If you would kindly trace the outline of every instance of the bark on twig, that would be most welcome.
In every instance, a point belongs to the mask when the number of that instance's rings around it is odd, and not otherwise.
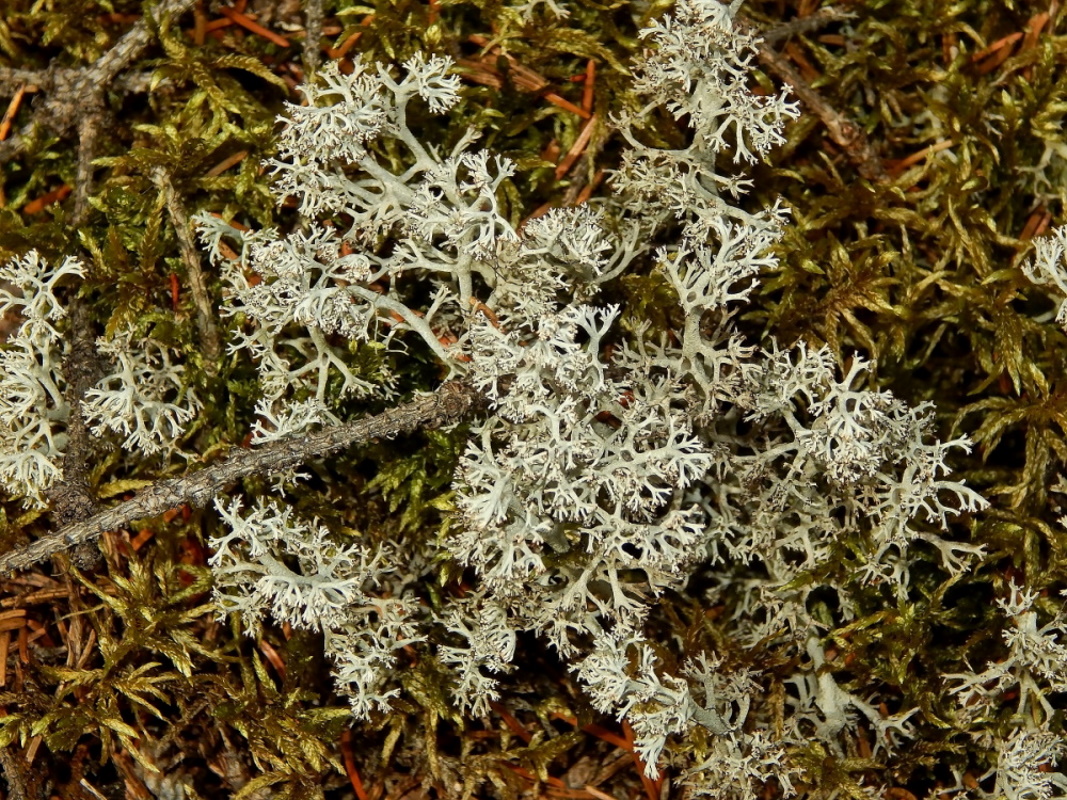
[[[432,429],[464,420],[483,405],[483,397],[475,388],[463,383],[454,381],[442,385],[436,392],[379,414],[314,433],[292,436],[254,449],[242,451],[218,463],[183,477],[158,481],[133,498],[78,522],[63,527],[26,546],[0,556],[0,574],[27,568],[55,554],[93,539],[104,531],[118,529],[137,519],[153,517],[183,504],[204,505],[231,483],[245,477],[282,471],[351,446],[380,438],[389,438],[418,429]]]
[[[34,781],[31,770],[22,754],[18,752],[15,744],[0,748],[0,768],[7,784],[9,800],[38,800],[44,797],[44,788],[43,781]]]
[[[178,16],[193,5],[194,0],[162,0],[151,12],[137,22],[105,53],[91,65],[79,68],[58,68],[54,66],[39,71],[0,69],[0,94],[16,91],[18,86],[32,84],[45,96],[35,109],[34,118],[15,135],[0,144],[0,164],[22,154],[37,125],[42,125],[65,137],[76,131],[79,138],[77,177],[74,196],[74,224],[81,222],[88,210],[88,199],[91,193],[92,161],[96,150],[95,139],[105,120],[105,92],[120,87],[137,91],[144,81],[122,81],[119,77],[144,51],[152,41],[156,29],[165,16]]]
[[[86,519],[98,510],[99,505],[90,485],[89,479],[94,451],[94,440],[85,421],[84,406],[85,395],[97,383],[103,372],[87,308],[84,302],[76,298],[69,311],[71,348],[63,363],[63,373],[68,381],[64,394],[70,410],[67,422],[67,444],[60,465],[63,478],[48,491],[47,495],[52,505],[52,514],[58,525],[64,526]],[[71,555],[72,561],[81,568],[92,568],[99,559],[99,553],[90,547],[78,546]]]
[[[862,129],[830,106],[799,74],[784,57],[765,44],[760,44],[758,52],[760,63],[791,86],[802,103],[824,123],[831,138],[844,152],[857,169],[861,176],[868,180],[885,181],[889,179],[880,158],[874,150]]]
[[[102,129],[106,115],[102,100],[98,98],[90,98],[87,102],[87,106],[82,117],[78,123],[78,142],[76,179],[74,189],[74,209],[72,223],[76,227],[84,221],[89,209],[89,198],[91,193],[93,172],[93,162],[96,152],[97,133]]]
[[[320,50],[324,16],[322,0],[305,0],[304,6],[305,26],[305,33],[303,59],[305,70],[310,74],[316,73],[321,63],[321,55]]]
[[[60,464],[63,478],[48,491],[48,498],[52,504],[52,513],[59,525],[66,525],[88,517],[97,510],[97,503],[88,483],[93,446],[92,438],[85,421],[83,403],[85,395],[98,381],[102,372],[94,341],[88,312],[83,302],[76,299],[69,312],[70,324],[71,349],[63,364],[63,373],[68,382],[64,394],[70,410],[67,422],[67,444]]]
[[[828,104],[793,67],[783,56],[769,46],[771,44],[791,36],[810,32],[830,22],[848,18],[853,15],[830,7],[805,17],[775,26],[765,31],[758,31],[753,21],[739,17],[742,27],[758,34],[761,40],[758,46],[758,55],[760,62],[766,69],[791,86],[800,101],[824,123],[832,141],[840,147],[855,166],[862,177],[868,180],[885,181],[889,178],[880,158],[874,150],[862,129]]]
[[[197,313],[197,321],[203,352],[203,363],[208,374],[214,374],[217,369],[221,350],[219,333],[215,321],[215,314],[201,267],[200,255],[193,237],[191,224],[182,202],[169,177],[162,169],[158,169],[153,177],[163,194],[165,204],[174,224],[183,260],[185,264]]]
[[[809,15],[778,24],[760,33],[760,36],[764,43],[773,44],[795,35],[800,35],[818,30],[829,23],[851,18],[854,14],[835,8],[824,8]]]

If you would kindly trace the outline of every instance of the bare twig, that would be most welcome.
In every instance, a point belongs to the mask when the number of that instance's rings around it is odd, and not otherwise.
[[[306,72],[310,75],[318,71],[321,61],[321,54],[320,50],[323,31],[323,9],[322,0],[305,0],[304,6],[305,26],[306,33],[303,46],[303,61]]]
[[[771,48],[770,44],[795,35],[810,32],[830,22],[851,17],[849,13],[829,8],[799,19],[778,25],[766,31],[760,31],[753,21],[743,17],[737,18],[743,28],[758,35],[761,40],[758,46],[758,54],[761,64],[779,78],[790,85],[801,102],[824,123],[832,140],[841,148],[863,177],[869,180],[885,181],[889,179],[880,159],[874,151],[862,129],[831,107],[792,66],[781,54]]]
[[[43,794],[40,785],[34,785],[32,790],[27,778],[30,771],[20,754],[16,755],[14,745],[10,745],[0,749],[0,767],[8,786],[8,797],[12,800],[33,800]]]
[[[86,424],[83,406],[85,394],[97,383],[102,371],[85,302],[75,299],[69,311],[72,342],[70,352],[64,360],[63,371],[68,380],[64,395],[70,410],[67,425],[67,445],[60,465],[63,478],[48,491],[48,498],[52,504],[52,514],[59,525],[68,525],[86,519],[98,510],[98,503],[90,487],[89,477],[93,452],[93,439]],[[100,558],[97,552],[79,546],[71,557],[79,567],[90,567]]]
[[[46,73],[42,71],[34,70],[28,70],[0,67],[0,93],[7,94],[16,92],[21,86],[36,85],[41,88],[39,82]]]
[[[153,176],[163,195],[165,203],[174,223],[182,256],[189,278],[190,286],[197,312],[197,320],[203,351],[205,369],[210,373],[214,373],[218,366],[220,350],[220,341],[210,297],[201,267],[200,255],[193,237],[191,224],[182,202],[169,177],[162,169],[157,169]]]
[[[77,167],[74,191],[74,209],[72,223],[77,226],[84,221],[89,209],[89,199],[92,187],[93,161],[96,150],[97,135],[103,126],[105,112],[102,101],[95,97],[88,100],[87,106],[78,122],[78,138]]]
[[[851,18],[855,15],[837,8],[824,8],[812,14],[775,25],[767,30],[761,32],[760,36],[764,43],[773,44],[795,35],[800,35],[817,30],[830,23]]]
[[[470,385],[455,381],[444,384],[434,393],[374,416],[313,433],[292,436],[255,449],[242,451],[214,465],[182,477],[157,481],[134,498],[95,514],[86,520],[67,525],[30,544],[0,556],[0,574],[29,567],[57,553],[91,540],[104,531],[119,529],[133,520],[157,516],[182,504],[203,505],[235,481],[252,475],[276,473],[351,446],[380,438],[389,438],[418,429],[433,429],[463,420],[482,406],[482,395]]]
[[[89,475],[92,452],[92,438],[86,425],[82,406],[85,393],[94,386],[100,377],[101,371],[86,307],[83,302],[75,299],[69,311],[72,342],[69,355],[64,359],[63,372],[67,379],[65,398],[70,409],[67,426],[67,444],[61,463],[63,479],[49,490],[48,497],[52,504],[52,512],[59,525],[66,525],[88,517],[97,509],[96,499],[89,487]]]
[[[107,86],[121,72],[125,71],[144,51],[151,43],[155,34],[154,30],[168,17],[176,17],[182,14],[192,6],[195,0],[161,0],[150,13],[134,24],[107,53],[103,54],[95,63],[92,69],[97,79],[103,81],[103,86]]]
[[[79,140],[74,216],[75,224],[82,221],[88,210],[88,199],[91,193],[93,156],[96,150],[95,140],[105,118],[105,92],[118,86],[136,90],[143,82],[121,81],[118,76],[140,56],[152,41],[154,31],[165,17],[181,15],[195,0],[162,0],[155,8],[131,27],[116,44],[91,65],[79,68],[57,68],[53,66],[41,71],[0,69],[0,94],[15,91],[19,85],[34,84],[47,95],[35,110],[34,119],[16,135],[0,144],[0,164],[23,153],[38,124],[48,128],[66,137],[76,130]]]
[[[797,96],[811,112],[818,116],[826,127],[831,139],[841,148],[863,177],[868,180],[887,181],[888,177],[880,158],[874,151],[862,129],[831,107],[796,71],[781,55],[765,44],[761,44],[758,51],[760,63],[792,87]]]
[[[57,68],[53,66],[41,71],[11,70],[0,71],[0,92],[10,86],[15,90],[20,83],[37,85],[41,92],[48,95],[35,116],[42,123],[63,136],[75,129],[85,110],[87,102],[103,105],[103,92],[113,87],[119,74],[128,68],[144,51],[152,40],[152,31],[164,17],[181,14],[192,5],[193,0],[162,0],[149,15],[142,18],[110,49],[91,65],[79,68]]]

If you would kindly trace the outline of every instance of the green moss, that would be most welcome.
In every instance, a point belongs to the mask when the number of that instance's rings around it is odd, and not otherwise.
[[[859,783],[904,786],[919,794],[948,779],[947,764],[980,775],[988,766],[984,752],[960,732],[943,676],[1003,656],[993,602],[1014,575],[1054,592],[1067,580],[1067,537],[1059,523],[1063,495],[1053,490],[1067,460],[1067,338],[1047,319],[1051,303],[1021,275],[1028,221],[1046,211],[1062,223],[1067,160],[1063,159],[1067,51],[1055,25],[998,65],[975,54],[1047,10],[1047,3],[982,0],[858,0],[847,5],[855,17],[791,42],[816,71],[811,82],[830,106],[863,129],[892,175],[884,184],[862,180],[813,116],[801,116],[770,167],[757,173],[754,206],[783,196],[795,220],[779,247],[781,266],[764,278],[742,321],[751,339],[828,344],[842,364],[858,352],[875,363],[874,382],[911,402],[935,402],[944,436],[968,433],[976,447],[952,466],[994,503],[980,518],[958,520],[953,534],[987,549],[975,573],[947,581],[932,551],[912,567],[912,592],[896,598],[884,586],[857,587],[861,607],[847,624],[829,597],[820,608],[837,659],[828,668],[843,687],[880,691],[890,710],[914,708],[917,735],[889,764],[857,739],[850,758],[838,759],[815,745],[793,755],[818,795],[866,796]],[[55,638],[64,629],[69,650],[38,648],[1,694],[0,745],[27,747],[40,736],[35,768],[60,776],[57,765],[75,760],[94,787],[117,779],[127,755],[149,772],[179,755],[209,766],[179,768],[201,797],[219,791],[301,797],[341,791],[347,784],[339,742],[348,711],[332,694],[315,639],[268,628],[262,648],[215,621],[208,600],[202,514],[148,523],[156,534],[137,554],[115,541],[104,568],[71,573],[67,595],[30,612]],[[80,289],[99,335],[130,327],[195,353],[195,312],[173,227],[152,172],[165,170],[190,214],[201,208],[258,228],[276,220],[260,162],[270,154],[274,120],[299,73],[298,45],[286,49],[232,27],[196,45],[190,15],[165,26],[156,45],[132,68],[153,72],[148,94],[108,96],[111,121],[98,135],[91,213],[73,229],[69,202],[22,214],[25,204],[76,178],[77,138],[38,130],[22,155],[1,165],[0,256],[37,248],[50,257],[80,252],[91,268]],[[524,671],[504,681],[503,702],[535,736],[522,743],[502,720],[461,720],[447,702],[445,673],[425,654],[404,665],[404,695],[395,713],[360,731],[359,763],[371,780],[394,789],[413,776],[452,792],[517,797],[534,786],[516,767],[543,782],[586,759],[607,761],[610,745],[553,721],[551,711],[595,719],[552,654],[528,642]],[[597,62],[595,113],[602,122],[628,102],[626,60],[637,48],[640,22],[670,5],[580,1],[566,20],[542,14],[531,24],[500,3],[385,1],[366,5],[328,3],[334,47],[361,33],[350,56],[399,62],[422,50],[472,59],[480,53],[472,34],[497,43],[567,100],[579,104],[587,58]],[[293,499],[301,508],[373,537],[431,541],[448,522],[450,480],[463,430],[373,446],[313,469],[315,492]],[[464,99],[436,129],[441,141],[455,141],[469,124],[520,166],[506,197],[516,222],[545,203],[560,203],[616,163],[620,143],[599,127],[585,161],[559,182],[544,154],[569,150],[583,122],[522,86],[512,65],[497,58],[500,86],[469,83]],[[130,25],[111,14],[140,13],[138,4],[10,1],[0,23],[2,63],[19,69],[85,65],[112,47]],[[258,393],[251,365],[230,357],[214,376],[194,361],[189,380],[210,401],[184,446],[203,458],[243,442]],[[698,580],[650,620],[669,665],[707,649],[741,657],[705,606]],[[623,281],[617,295],[630,328],[649,322],[651,336],[671,329],[668,289],[651,263]],[[115,453],[100,455],[91,483],[103,497],[159,477],[152,464],[128,462]],[[747,653],[775,693],[796,663],[767,644]],[[465,591],[463,570],[444,562],[427,571],[426,602]],[[796,13],[794,1],[750,0],[745,12],[764,27]],[[8,504],[4,542],[43,529],[43,521]],[[601,786],[622,798],[641,791],[632,767]],[[431,364],[415,364],[410,385],[429,388],[437,377]],[[662,119],[648,135],[666,142],[677,136],[674,120]],[[354,354],[369,374],[381,369],[380,355],[369,348]],[[15,119],[16,130],[34,118],[34,104],[25,102]],[[276,652],[286,671],[280,676],[263,652]],[[354,403],[343,412],[353,416],[378,409]]]

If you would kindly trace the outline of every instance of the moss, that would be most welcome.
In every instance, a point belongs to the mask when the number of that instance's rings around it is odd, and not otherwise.
[[[775,273],[766,276],[742,320],[750,338],[828,344],[843,365],[857,353],[873,360],[876,386],[939,409],[942,435],[969,434],[976,447],[952,466],[994,503],[980,518],[958,520],[954,535],[987,548],[980,569],[949,581],[933,553],[913,566],[912,593],[897,598],[885,587],[864,587],[856,618],[846,624],[831,598],[819,598],[835,658],[828,667],[842,686],[880,692],[889,710],[915,708],[916,738],[888,762],[858,736],[845,760],[812,746],[793,755],[817,795],[865,796],[860,784],[904,787],[919,796],[948,779],[947,766],[981,775],[989,756],[959,729],[943,676],[1002,657],[1001,623],[991,602],[1014,577],[1054,593],[1067,579],[1067,536],[1058,522],[1062,493],[1053,490],[1067,460],[1067,338],[1047,319],[1051,304],[1020,272],[1030,235],[1063,215],[1066,53],[1058,19],[1028,36],[1048,3],[981,0],[854,0],[851,19],[790,40],[784,48],[829,105],[864,130],[891,176],[885,183],[865,181],[811,115],[791,126],[788,143],[756,177],[753,205],[781,196],[794,212]],[[589,763],[610,771],[616,722],[596,717],[550,652],[531,640],[493,720],[460,720],[447,703],[444,673],[429,656],[413,652],[403,665],[406,692],[395,713],[356,731],[357,746],[341,746],[348,713],[335,697],[315,639],[271,628],[255,643],[215,620],[206,598],[205,514],[181,508],[171,519],[146,521],[145,531],[108,537],[104,565],[4,586],[34,625],[8,635],[0,743],[35,755],[25,780],[66,797],[84,780],[109,796],[165,776],[203,798],[218,792],[299,797],[349,794],[354,766],[365,783],[390,794],[407,785],[433,787],[440,795],[523,796]],[[109,121],[98,133],[91,212],[73,227],[71,199],[34,210],[34,201],[77,179],[78,136],[43,128],[29,135],[24,152],[1,163],[0,257],[36,247],[48,256],[82,253],[91,271],[79,290],[99,335],[129,326],[195,353],[196,313],[178,243],[153,171],[165,170],[190,214],[201,208],[258,228],[276,219],[260,162],[270,155],[275,116],[302,75],[297,35],[286,48],[231,25],[198,41],[193,13],[164,25],[156,44],[130,68],[152,75],[148,93],[108,92]],[[602,122],[628,102],[626,66],[641,20],[668,5],[580,0],[565,20],[541,13],[529,24],[499,2],[327,2],[330,45],[350,48],[346,57],[400,61],[425,50],[464,59],[468,92],[436,132],[447,143],[470,125],[520,166],[506,198],[516,221],[544,205],[571,201],[615,165],[620,145],[603,125],[573,172],[557,181],[552,163],[573,145],[585,123],[547,95],[580,105],[587,61],[596,62],[595,114]],[[450,471],[464,439],[460,431],[378,445],[313,468],[315,491],[293,502],[376,538],[411,537],[431,542],[448,522]],[[113,46],[142,11],[137,3],[9,0],[0,27],[2,65],[23,69],[86,65]],[[200,458],[243,443],[257,396],[250,366],[228,358],[216,374],[195,362],[189,379],[210,402],[183,447]],[[708,609],[697,578],[650,621],[669,664],[706,649],[732,653],[721,619],[727,607]],[[671,329],[663,283],[650,265],[618,288],[629,326],[650,322],[650,336]],[[99,496],[115,496],[160,476],[156,466],[101,452],[90,480]],[[749,0],[745,12],[765,28],[813,7],[808,0]],[[462,570],[444,562],[426,570],[425,602],[466,591]],[[768,644],[748,654],[782,698],[793,661]],[[46,521],[8,503],[4,543],[44,529]],[[598,785],[620,798],[647,791],[631,762]],[[484,41],[495,42],[513,56],[476,63]],[[35,104],[26,99],[13,119],[15,131],[35,119]],[[435,370],[415,364],[413,385],[431,386]],[[667,118],[650,135],[669,140],[678,133]],[[272,24],[302,22],[279,5]],[[532,91],[517,64],[545,78]],[[989,45],[1017,33],[1024,34],[996,50]],[[377,409],[351,404],[349,416]],[[376,355],[360,352],[372,372]]]

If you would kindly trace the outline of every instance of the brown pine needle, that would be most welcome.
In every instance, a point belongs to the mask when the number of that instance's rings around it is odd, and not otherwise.
[[[532,740],[532,734],[522,726],[520,722],[501,704],[494,701],[489,701],[490,708],[500,716],[507,727],[528,745]]]
[[[72,189],[69,185],[64,184],[56,189],[49,192],[26,204],[21,211],[26,214],[35,214],[41,212],[47,207],[66,198],[71,193]]]
[[[1019,236],[1020,240],[1026,241],[1043,234],[1048,228],[1052,220],[1052,214],[1042,207],[1035,210],[1029,217],[1022,231]]]
[[[891,172],[898,174],[902,173],[908,168],[920,162],[929,156],[951,147],[955,143],[950,139],[946,139],[931,145],[905,158],[895,162],[887,162],[887,166]]]
[[[231,167],[244,160],[248,155],[248,151],[242,150],[223,160],[206,172],[206,177],[215,177],[226,171]]]
[[[574,164],[584,151],[590,140],[596,123],[596,114],[588,119],[579,135],[566,155],[557,166],[555,172],[555,179],[559,180],[568,173]]]
[[[349,51],[359,40],[362,37],[363,31],[356,31],[349,35],[338,48],[327,48],[326,53],[330,58],[335,60],[343,58]]]
[[[591,118],[591,113],[567,100],[554,91],[544,91],[551,83],[537,72],[526,67],[511,55],[502,52],[499,47],[491,44],[489,39],[480,35],[470,35],[468,41],[486,49],[486,53],[478,59],[461,59],[457,63],[470,71],[465,77],[474,82],[498,89],[503,88],[504,80],[496,66],[497,58],[504,58],[508,65],[508,78],[516,87],[534,92],[544,92],[542,97],[549,102],[585,119]]]
[[[346,774],[358,799],[359,800],[369,800],[369,798],[355,764],[352,746],[352,733],[350,728],[344,731],[341,736],[341,747]]]
[[[281,47],[289,47],[290,43],[288,39],[268,29],[256,22],[246,15],[231,8],[221,7],[219,13],[230,19],[234,23],[259,36]]]
[[[199,47],[204,44],[206,33],[207,18],[203,8],[203,2],[197,2],[193,8],[194,20],[194,28],[192,36],[195,45]]]
[[[601,183],[606,175],[603,169],[596,171],[592,181],[584,186],[574,200],[573,206],[581,205],[588,201],[594,191]]]
[[[279,677],[284,680],[286,676],[286,666],[282,658],[275,648],[267,641],[261,640],[258,644],[260,650],[269,663],[273,666]]]
[[[27,91],[27,85],[20,85],[8,105],[3,117],[0,121],[0,141],[5,140],[10,133],[14,119],[22,102],[23,98]]]
[[[213,20],[205,23],[204,30],[207,33],[212,33],[221,29],[233,26],[235,23],[229,18],[224,17],[219,19]]]
[[[4,598],[0,603],[4,607],[20,605],[31,605],[43,603],[48,603],[62,597],[66,597],[68,594],[67,588],[56,588],[52,589],[41,589],[24,595]]]
[[[972,62],[979,64],[977,70],[979,74],[988,74],[994,71],[1012,55],[1013,45],[1023,37],[1023,32],[1016,32],[1000,39],[972,56]]]
[[[1023,33],[1019,32],[1015,32],[997,40],[985,48],[975,53],[971,58],[971,62],[979,62],[1013,44],[1023,37]]]
[[[500,329],[501,327],[499,319],[495,313],[485,303],[480,301],[474,297],[470,297],[470,303],[473,308],[487,318],[489,321],[495,328]]]
[[[591,119],[590,113],[568,101],[552,91],[543,95],[543,98],[552,104],[571,112],[584,119]]]
[[[535,219],[545,215],[553,206],[552,201],[546,201],[531,212],[520,224],[519,228],[522,229],[529,220]]]
[[[155,536],[155,531],[150,528],[145,528],[140,531],[133,539],[131,542],[131,547],[136,552]]]
[[[646,765],[634,746],[635,736],[631,726],[627,720],[623,720],[622,727],[626,738],[627,748],[630,752],[647,796],[649,800],[659,800],[661,787],[663,782],[663,775],[656,779],[652,779],[646,775]]]
[[[582,108],[587,114],[591,116],[593,111],[594,99],[595,69],[595,62],[590,58],[587,63],[583,91]]]
[[[19,629],[18,638],[19,663],[26,665],[30,663],[30,659],[28,649],[28,628],[24,625]]]
[[[227,224],[236,229],[243,232],[246,232],[250,230],[250,228],[234,220],[225,220]],[[215,212],[211,212],[211,215],[219,219],[224,219],[221,214]]]
[[[1029,49],[1035,46],[1045,25],[1049,22],[1050,18],[1049,12],[1043,12],[1032,17],[1029,21],[1021,50]]]
[[[26,626],[26,609],[15,609],[0,613],[0,632],[4,632],[16,630],[20,630]]]
[[[800,46],[794,42],[789,42],[783,47],[783,51],[796,66],[803,78],[810,83],[816,81],[821,75],[820,71],[813,65],[804,53]]]
[[[547,776],[543,782],[535,775],[527,769],[510,764],[504,765],[521,777],[536,783],[537,782],[547,783],[551,790],[554,789],[567,793],[560,795],[553,792],[553,796],[575,797],[578,798],[585,797],[584,790],[573,790],[568,788],[559,777],[551,776]]]
[[[632,752],[632,746],[622,737],[596,724],[591,724],[581,727],[582,731],[591,735],[628,752]],[[554,711],[550,716],[566,723],[576,728],[578,724],[575,718]]]

